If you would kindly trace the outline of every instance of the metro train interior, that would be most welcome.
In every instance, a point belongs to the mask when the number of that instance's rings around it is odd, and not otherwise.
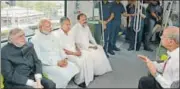
[[[133,35],[128,33],[129,27],[128,29],[129,22],[131,18],[127,19],[128,18],[122,15],[121,14],[118,35],[116,44],[115,44],[120,51],[114,51],[114,55],[107,53],[109,62],[110,62],[113,71],[106,73],[95,78],[86,88],[138,88],[139,79],[143,76],[150,74],[144,62],[137,57],[139,54],[147,56],[152,61],[163,61],[167,60],[167,55],[166,50],[161,44],[161,40],[160,36],[162,35],[163,29],[169,26],[175,26],[179,28],[180,24],[179,23],[179,0],[159,0],[159,5],[162,9],[161,18],[161,23],[157,23],[153,25],[151,32],[153,33],[149,40],[150,49],[145,50],[143,41],[141,44],[140,42],[141,46],[137,51],[135,44],[132,46],[136,49],[130,49],[128,45],[133,41],[128,39]],[[1,1],[1,48],[8,43],[8,35],[10,30],[16,27],[22,28],[25,33],[26,41],[29,42],[34,35],[36,35],[35,31],[39,30],[38,29],[39,21],[43,18],[47,18],[51,19],[53,31],[59,30],[60,26],[60,18],[65,16],[71,19],[71,27],[77,22],[77,14],[82,13],[86,14],[87,18],[87,23],[90,29],[92,34],[96,41],[99,45],[104,46],[105,44],[106,35],[104,33],[103,17],[104,17],[103,4],[105,0],[86,0],[88,1],[72,0],[74,1],[68,0],[44,1],[43,0],[39,1],[27,1],[9,0]],[[152,0],[135,0],[137,5],[135,6],[140,7],[145,9],[146,14],[144,14],[146,18],[151,18],[147,16],[147,11],[148,7]],[[143,24],[143,30],[148,29],[148,23],[138,24],[143,19],[137,19],[131,23],[135,26],[133,31],[136,33],[138,30]],[[112,7],[114,2],[118,1],[122,4],[126,13],[129,10],[126,8],[130,1],[135,1],[133,0],[106,0],[110,3],[108,7]],[[69,81],[67,88],[81,88],[72,81]],[[140,8],[134,11],[136,14],[140,14],[142,10]],[[4,78],[1,74],[1,87],[2,89]],[[146,34],[142,33],[141,38],[144,42]],[[139,34],[134,34],[135,43],[137,43],[137,35]],[[110,30],[114,28],[111,26]]]

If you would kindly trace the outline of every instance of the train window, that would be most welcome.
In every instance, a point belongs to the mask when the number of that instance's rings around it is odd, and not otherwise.
[[[49,18],[51,19],[53,24],[53,28],[57,28],[58,26],[59,18],[63,17],[65,15],[64,10],[65,9],[64,6],[65,6],[64,3],[66,1],[16,1],[12,0],[14,1],[1,1],[1,43],[7,41],[7,37],[9,30],[15,27],[19,27],[26,31],[25,32],[26,36],[31,36],[33,35],[35,30],[38,29],[38,23],[41,18]]]

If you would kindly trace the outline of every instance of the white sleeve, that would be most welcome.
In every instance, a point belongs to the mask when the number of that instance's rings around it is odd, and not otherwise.
[[[61,44],[59,44],[59,49],[61,50],[59,50],[61,58],[62,59],[63,59],[67,58],[67,54],[65,53],[63,47],[62,48]]]
[[[172,83],[172,81],[169,81],[165,79],[162,75],[157,75],[159,76],[155,77],[156,81],[164,88],[170,88]]]
[[[90,42],[95,45],[97,45],[96,41],[95,41],[94,37],[93,37],[89,27],[88,26],[88,30],[89,36],[88,34]]]
[[[37,80],[41,80],[42,78],[42,74],[38,73],[34,75],[35,79]]]
[[[35,83],[34,80],[30,79],[28,79],[26,83],[26,85],[31,86],[33,87]]]
[[[169,75],[171,78],[171,80],[167,80],[161,75],[159,75],[156,77],[155,78],[160,84],[163,88],[170,88],[173,82],[177,81],[178,79],[179,81],[179,62],[175,61],[174,61],[170,64],[173,65],[168,67],[171,67],[172,71],[171,72],[173,73],[168,73],[173,75]],[[171,60],[171,59],[170,58],[170,60]],[[178,58],[178,60],[179,60],[179,59]]]
[[[57,65],[57,61],[53,61],[51,60],[49,55],[48,54],[47,52],[45,55],[44,51],[41,51],[40,48],[39,42],[36,41],[35,38],[32,38],[32,42],[34,45],[34,47],[38,57],[41,61],[43,65],[48,65],[49,66],[53,65]]]
[[[155,61],[153,61],[153,63],[157,69],[157,71],[162,73],[163,71],[164,62],[162,63],[158,63]]]

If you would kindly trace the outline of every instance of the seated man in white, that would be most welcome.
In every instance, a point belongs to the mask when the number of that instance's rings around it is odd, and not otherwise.
[[[79,86],[84,88],[84,87],[88,86],[91,81],[93,81],[94,76],[93,65],[93,60],[92,60],[88,58],[88,54],[87,53],[89,52],[83,51],[82,51],[76,47],[75,41],[73,37],[73,35],[70,30],[71,28],[71,24],[69,18],[65,17],[62,17],[60,20],[60,22],[61,26],[59,30],[53,32],[54,34],[59,40],[58,40],[60,44],[61,49],[64,49],[61,51],[65,51],[61,53],[62,56],[66,56],[67,57],[69,61],[76,63],[80,70],[80,73],[79,74],[75,76],[75,83],[79,85]]]
[[[35,50],[39,58],[42,62],[43,66],[43,72],[47,74],[49,78],[50,79],[56,83],[56,87],[59,88],[66,88],[67,85],[70,80],[78,73],[79,73],[79,69],[78,68],[75,64],[68,61],[67,58],[60,56],[60,46],[58,44],[56,37],[52,34],[52,30],[51,25],[52,27],[50,20],[46,19],[42,19],[40,22],[39,26],[39,30],[37,31],[35,35],[32,39],[32,41],[34,44]]]
[[[72,29],[72,33],[74,34],[75,41],[77,45],[81,50],[85,50],[89,52],[89,58],[91,58],[94,62],[94,74],[97,75],[101,75],[108,72],[112,71],[112,69],[108,59],[102,47],[103,46],[98,45],[95,40],[92,36],[91,32],[87,24],[87,19],[85,14],[82,13],[77,16],[78,23],[74,25]]]

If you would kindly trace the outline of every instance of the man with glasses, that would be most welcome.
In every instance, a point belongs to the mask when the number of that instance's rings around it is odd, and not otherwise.
[[[162,63],[153,62],[145,56],[139,55],[138,56],[141,60],[145,62],[152,76],[144,77],[143,77],[139,80],[139,84],[138,88],[141,89],[157,89],[170,88],[174,81],[179,81],[179,42],[179,29],[178,27],[170,26],[165,29],[161,37],[161,41],[163,46],[168,50],[167,53],[169,57],[168,60]],[[160,74],[161,73],[163,74]]]

